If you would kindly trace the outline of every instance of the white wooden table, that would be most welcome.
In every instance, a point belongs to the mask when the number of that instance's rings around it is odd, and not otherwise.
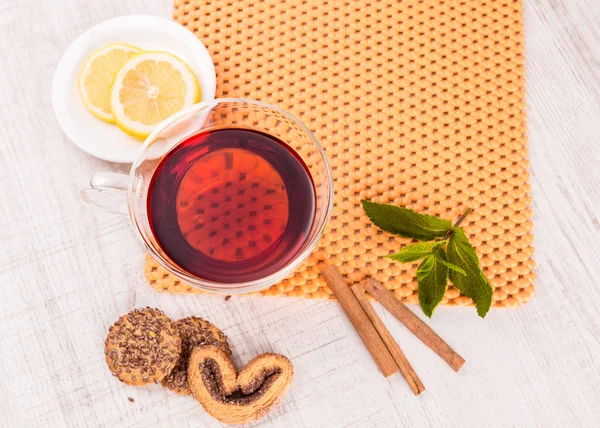
[[[600,160],[600,3],[596,0],[525,0],[528,104],[539,286],[532,302],[517,310],[493,310],[484,321],[472,309],[440,307],[430,325],[468,360],[462,371],[457,375],[386,312],[378,310],[428,388],[425,394],[415,399],[399,374],[385,381],[338,305],[332,302],[242,297],[225,302],[222,297],[161,295],[148,288],[142,276],[143,253],[125,219],[84,208],[78,192],[90,173],[97,170],[125,171],[125,167],[94,160],[72,145],[61,132],[52,114],[50,88],[55,66],[66,47],[83,31],[106,18],[129,13],[170,14],[171,0],[1,0],[0,5],[0,174],[0,425],[11,427],[64,426],[91,427],[218,426],[191,397],[180,397],[159,387],[133,388],[112,379],[104,363],[103,342],[108,326],[131,307],[158,306],[175,318],[194,314],[209,318],[229,335],[236,363],[241,365],[258,353],[275,350],[292,358],[298,374],[288,397],[264,422],[265,427],[429,427],[600,427]]]

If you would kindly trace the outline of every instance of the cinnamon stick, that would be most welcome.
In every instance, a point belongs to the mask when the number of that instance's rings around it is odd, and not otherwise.
[[[355,284],[350,287],[362,308],[377,331],[393,358],[412,391],[414,395],[418,395],[423,392],[425,388],[415,371],[403,352],[386,327],[372,306],[359,286]]]
[[[378,281],[372,278],[368,280],[365,286],[366,291],[377,300],[417,337],[444,360],[453,369],[458,372],[466,361],[458,354],[440,337],[426,324],[419,318]]]
[[[332,291],[336,296],[342,307],[366,346],[384,376],[388,377],[399,371],[399,368],[391,354],[366,314],[361,307],[358,301],[336,267],[332,266],[327,266],[322,271],[323,275]]]

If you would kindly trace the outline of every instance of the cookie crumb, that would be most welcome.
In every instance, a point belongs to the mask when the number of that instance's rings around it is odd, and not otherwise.
[[[131,397],[127,397],[129,401],[133,403],[134,402],[136,401]]]
[[[225,296],[224,300],[226,301],[230,300],[232,296],[230,295],[226,295],[228,296]]]

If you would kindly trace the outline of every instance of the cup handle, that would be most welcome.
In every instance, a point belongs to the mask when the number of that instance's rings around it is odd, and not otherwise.
[[[81,196],[85,203],[93,207],[102,211],[123,215],[128,215],[127,190],[128,192],[129,177],[123,174],[108,172],[94,174],[90,177],[89,186],[81,191]]]

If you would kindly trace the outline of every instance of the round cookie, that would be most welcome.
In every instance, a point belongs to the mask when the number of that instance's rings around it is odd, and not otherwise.
[[[136,386],[157,383],[173,370],[178,362],[181,355],[182,345],[181,337],[172,320],[159,309],[146,308],[142,309],[136,309],[121,317],[109,328],[109,332],[105,342],[105,358],[112,375],[127,384]]]
[[[231,351],[225,335],[218,328],[208,321],[198,317],[191,316],[178,320],[174,323],[175,328],[178,329],[182,339],[182,352],[181,357],[177,365],[170,374],[165,377],[161,383],[170,390],[183,395],[189,395],[191,392],[188,385],[187,376],[189,357],[195,346],[200,345],[212,345],[217,347],[223,351],[227,356],[231,355]]]

